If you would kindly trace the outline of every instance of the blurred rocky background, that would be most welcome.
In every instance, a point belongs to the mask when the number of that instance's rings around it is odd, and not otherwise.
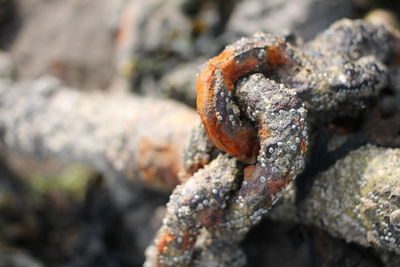
[[[364,18],[377,23],[386,23],[399,27],[400,2],[386,0],[188,0],[0,0],[0,79],[8,84],[36,80],[46,75],[56,77],[62,86],[70,87],[80,92],[113,95],[135,94],[156,99],[174,99],[192,108],[195,106],[195,80],[199,66],[222,50],[224,46],[241,37],[250,35],[259,30],[284,36],[293,42],[301,43],[308,40],[340,18]],[[23,146],[8,147],[5,141],[0,154],[0,267],[66,266],[70,267],[113,266],[142,266],[144,259],[144,250],[149,244],[162,219],[169,192],[143,186],[143,182],[110,174],[84,161],[70,163],[71,157],[50,157],[45,153],[27,153]],[[273,267],[296,266],[400,266],[400,257],[393,252],[368,248],[339,239],[318,228],[296,222],[292,224],[265,218],[250,234],[242,244],[249,266],[269,266]],[[19,106],[8,106],[10,111]],[[393,97],[387,101],[400,101]],[[1,98],[9,93],[2,91]],[[8,86],[15,91],[19,87]],[[1,116],[8,116],[3,110]]]

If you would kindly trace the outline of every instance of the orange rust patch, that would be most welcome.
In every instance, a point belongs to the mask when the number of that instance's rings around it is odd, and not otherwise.
[[[307,152],[308,148],[306,144],[306,140],[304,139],[302,139],[300,145],[300,147],[303,152]]]
[[[249,181],[254,177],[254,175],[259,168],[255,165],[251,165],[244,168],[244,180]]]
[[[274,178],[269,181],[268,184],[268,189],[270,194],[275,194],[281,191],[283,187],[289,183],[293,177],[289,176],[282,176],[284,177],[279,177],[279,179]],[[255,165],[250,165],[244,169],[244,180],[248,181],[249,182],[254,179],[258,179],[259,177],[263,175],[267,175],[264,170],[260,167]]]
[[[215,92],[214,86],[216,77],[215,76],[216,70],[219,69],[223,72],[224,79],[229,79],[225,81],[227,88],[233,88],[234,82],[233,77],[244,75],[238,69],[236,64],[233,60],[233,52],[227,48],[220,55],[209,61],[206,67],[201,71],[197,80],[197,108],[208,135],[216,147],[246,162],[252,162],[255,160],[256,152],[258,148],[256,141],[257,137],[254,129],[250,124],[245,127],[237,127],[237,131],[231,135],[225,132],[222,125],[218,121],[216,117],[216,105],[214,96]],[[247,60],[243,66],[248,69],[253,68],[255,63],[247,62]],[[220,69],[222,65],[224,66],[224,70]]]
[[[236,62],[233,57],[232,58],[223,62],[222,61],[221,67],[222,75],[223,73],[224,83],[229,91],[234,89],[234,88],[235,83],[239,78],[244,76],[249,73],[254,71],[257,66],[261,63],[260,60],[254,57],[249,57],[244,60],[245,61]]]
[[[164,188],[172,189],[179,183],[178,178],[178,174],[180,167],[180,156],[179,149],[173,145],[169,144],[157,144],[148,139],[143,139],[138,146],[137,169],[140,173],[142,179],[145,183],[153,185],[157,184]]]
[[[166,252],[165,249],[169,244],[170,243],[174,240],[174,235],[168,232],[169,233],[167,233],[158,239],[155,245],[158,253],[160,254],[164,254]]]
[[[271,180],[268,184],[268,189],[270,193],[271,194],[273,195],[278,193],[281,192],[284,187],[288,184],[291,179],[288,177],[281,177],[280,179],[276,180]]]
[[[215,225],[221,221],[222,217],[222,210],[218,210],[214,208],[206,208],[202,210],[201,210],[198,215],[197,218],[201,225],[202,225],[205,227],[209,227]]]
[[[266,126],[264,125],[262,125],[260,131],[259,129],[259,134],[261,138],[266,138],[270,137],[270,132]]]
[[[182,247],[182,250],[190,250],[194,245],[196,241],[197,237],[186,232],[183,237]]]
[[[284,53],[283,48],[276,46],[270,46],[269,48],[268,46],[267,61],[268,65],[269,68],[273,68],[279,66],[280,66],[286,63],[286,58]]]
[[[250,129],[244,127],[238,128],[237,132],[233,135],[230,135],[223,131],[222,127],[218,127],[212,128],[206,128],[211,140],[216,147],[228,153],[233,156],[235,156],[241,160],[245,162],[250,163],[254,162],[257,152],[258,148],[257,137],[255,130],[251,127]]]
[[[207,115],[202,113],[213,107],[211,104],[214,99],[214,91],[213,82],[214,84],[216,66],[210,61],[205,68],[200,72],[197,80],[196,87],[197,97],[196,102],[198,111],[202,117]]]

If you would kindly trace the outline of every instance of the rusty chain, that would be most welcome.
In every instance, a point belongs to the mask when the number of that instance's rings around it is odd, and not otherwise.
[[[284,188],[305,169],[316,131],[325,126],[338,114],[349,114],[362,111],[370,99],[378,96],[381,90],[390,84],[388,76],[389,69],[397,67],[400,61],[400,37],[398,32],[383,25],[375,25],[359,20],[341,20],[319,35],[312,41],[300,47],[294,45],[282,38],[260,33],[250,38],[244,38],[226,47],[222,53],[206,63],[199,75],[197,83],[197,108],[203,124],[195,130],[184,155],[185,167],[181,174],[182,184],[176,187],[167,206],[167,214],[153,244],[148,250],[146,266],[187,266],[193,261],[193,253],[197,241],[202,229],[207,229],[209,240],[217,240],[234,243],[241,240],[254,224],[258,223],[276,201]],[[238,266],[242,264],[240,254],[228,256]]]

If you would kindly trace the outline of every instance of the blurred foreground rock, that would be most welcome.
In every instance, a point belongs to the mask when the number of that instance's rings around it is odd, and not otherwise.
[[[110,183],[100,175],[88,177],[80,176],[70,170],[59,177],[47,177],[45,184],[42,178],[38,177],[20,178],[0,160],[0,266],[25,267],[54,266],[102,266],[106,267],[119,266],[141,266],[143,259],[143,251],[150,241],[155,230],[158,226],[154,214],[158,207],[166,202],[167,195],[146,190],[137,183],[133,183],[123,179]],[[126,193],[130,194],[129,200],[124,202],[117,201],[116,195]],[[79,194],[68,189],[72,182],[79,185]],[[54,188],[55,181],[62,182]]]
[[[172,189],[178,183],[177,174],[181,165],[181,155],[185,141],[188,137],[193,126],[198,124],[198,120],[194,111],[176,102],[165,100],[159,100],[123,95],[107,95],[96,93],[81,93],[70,88],[63,87],[55,78],[45,77],[34,81],[28,81],[15,83],[10,80],[0,80],[0,123],[2,131],[1,140],[8,148],[30,154],[36,157],[54,157],[66,161],[76,161],[88,164],[108,176],[129,176],[140,177],[145,184],[163,188]]]
[[[19,77],[31,79],[47,73],[54,75],[63,80],[67,85],[89,89],[108,88],[115,74],[114,55],[114,38],[118,16],[125,0],[105,1],[101,0],[81,1],[70,0],[58,1],[34,0],[15,0],[16,6],[16,11],[12,18],[14,25],[5,28],[2,33],[7,43],[8,49],[15,63]]]
[[[236,6],[228,24],[227,30],[249,36],[258,31],[262,31],[274,33],[292,32],[307,41],[314,37],[319,32],[326,28],[335,21],[344,17],[351,18],[354,13],[352,1],[343,0],[335,1],[303,0],[299,1],[295,0],[282,1],[278,0],[269,1],[257,0],[251,0],[247,1],[242,1]]]

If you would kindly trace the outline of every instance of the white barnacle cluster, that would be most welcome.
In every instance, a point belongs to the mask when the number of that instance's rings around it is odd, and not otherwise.
[[[284,179],[288,176],[293,178],[304,169],[306,158],[306,152],[309,141],[307,111],[294,90],[289,90],[282,84],[266,78],[261,74],[254,74],[241,80],[236,91],[246,116],[251,121],[256,125],[259,132],[260,144],[260,149],[257,159],[257,165],[263,169],[271,171],[271,175],[263,175],[242,183],[242,193],[235,197],[230,207],[232,211],[224,222],[223,227],[240,235],[247,233],[250,228],[261,220],[263,214],[267,213],[269,209],[280,197],[280,193],[268,194],[268,185],[272,183],[272,179]],[[265,208],[258,207],[256,203],[269,203]]]
[[[303,211],[302,218],[326,228],[335,233],[343,233],[347,241],[384,248],[388,248],[396,252],[400,252],[400,206],[398,201],[400,194],[399,189],[400,183],[398,179],[400,172],[398,165],[398,160],[400,156],[400,150],[383,148],[368,145],[352,152],[344,158],[339,160],[329,169],[317,178],[310,193],[310,197],[302,204],[301,210]],[[317,213],[320,220],[314,220]]]
[[[324,111],[332,110],[337,107],[338,100],[335,96],[335,92],[331,88],[330,84],[334,83],[335,75],[331,72],[320,71],[309,75],[309,81],[310,81],[309,85],[312,89],[310,91],[310,95],[303,98],[308,102],[308,106],[317,112]]]
[[[161,235],[155,241],[156,244],[160,242],[159,238],[162,238],[162,234],[169,233],[170,237],[172,237],[175,239],[171,243],[165,244],[165,246],[161,248],[164,253],[160,253],[159,252],[157,262],[165,266],[175,266],[179,263],[180,264],[186,264],[190,263],[192,256],[192,252],[190,249],[182,250],[181,247],[183,242],[186,237],[188,242],[194,242],[194,236],[198,235],[198,232],[194,233],[193,230],[189,233],[190,235],[188,238],[183,231],[178,231],[168,232],[172,228],[161,228],[160,231]]]
[[[193,221],[198,227],[202,226],[196,221],[196,217],[201,210],[211,208],[221,209],[226,207],[226,202],[229,198],[229,193],[235,185],[234,175],[230,173],[224,173],[224,169],[220,169],[211,175],[204,175],[202,171],[195,173],[193,177],[183,186],[180,195],[180,200],[177,202],[179,207],[176,207],[176,214],[178,218],[185,218],[188,222]]]
[[[270,210],[281,197],[286,188],[282,188],[282,191],[274,195],[267,196],[261,192],[263,192],[262,188],[267,188],[270,181],[271,183],[271,177],[267,176],[260,176],[259,178],[250,182],[244,181],[242,187],[246,188],[255,187],[259,190],[251,191],[244,195],[240,195],[236,197],[231,205],[231,214],[226,218],[227,220],[220,226],[222,227],[240,240],[252,227],[260,222],[264,215],[268,213]],[[260,208],[256,203],[269,203]]]
[[[164,254],[158,255],[158,263],[164,266],[177,266],[178,264],[181,265],[181,264],[186,265],[190,263],[192,258],[192,252],[190,251],[184,251],[180,253],[182,254],[172,255],[166,255]]]
[[[270,207],[266,208],[260,208],[254,211],[249,203],[262,198],[262,196],[258,196],[253,194],[251,195],[243,196],[239,196],[235,198],[234,203],[231,204],[231,208],[232,212],[221,225],[220,227],[230,232],[236,233],[233,236],[240,236],[246,234],[250,230],[252,226],[258,224],[261,220],[264,214],[268,212]],[[260,180],[265,179],[266,182],[268,177],[261,176],[265,178],[260,178]]]
[[[190,170],[194,166],[200,166],[210,160],[210,152],[213,148],[213,146],[207,135],[203,125],[199,125],[199,126],[192,130],[191,136],[188,143],[185,148],[183,155],[183,166],[185,170]]]
[[[270,166],[273,174],[285,175],[289,175],[293,177],[298,174],[304,169],[306,157],[305,151],[309,144],[309,137],[307,121],[307,111],[302,103],[294,106],[283,107],[279,105],[279,110],[276,103],[290,103],[290,100],[295,96],[291,94],[286,90],[277,90],[271,98],[265,100],[264,106],[267,108],[261,117],[266,129],[270,132],[268,138],[260,138],[260,150],[257,159],[259,165],[263,168]]]
[[[216,107],[215,116],[218,121],[222,123],[227,123],[233,128],[236,126],[242,126],[242,123],[239,117],[240,111],[239,107],[235,103],[233,99],[233,95],[232,91],[227,90],[226,86],[223,81],[222,75],[217,75],[218,78],[215,81],[215,85],[214,89],[215,91],[215,95]]]
[[[308,77],[311,90],[307,100],[310,104],[311,108],[316,111],[331,111],[340,107],[341,104],[347,104],[357,100],[364,100],[371,97],[377,96],[382,89],[387,85],[388,79],[388,67],[383,63],[390,63],[399,39],[399,33],[383,25],[373,25],[360,20],[353,21],[347,20],[341,20],[333,25],[327,30],[321,34],[313,41],[307,44],[306,54],[310,57],[317,69]],[[360,107],[358,104],[354,107]]]
[[[357,100],[364,100],[378,95],[379,91],[385,87],[387,83],[387,74],[386,67],[381,63],[376,61],[376,59],[372,57],[366,57],[354,62],[346,62],[340,66],[332,66],[326,67],[318,72],[309,76],[311,91],[311,95],[309,98],[309,104],[312,109],[316,111],[331,111],[338,108],[342,104],[347,104]]]
[[[353,63],[348,62],[343,65],[343,72],[334,73],[335,77],[335,81],[330,81],[330,84],[336,86],[336,97],[338,102],[350,101],[353,99],[361,99],[376,96],[382,88],[386,85],[388,78],[386,68],[383,64],[377,61],[375,57],[370,56],[361,58]],[[346,80],[344,82],[340,80]]]
[[[169,244],[163,248],[164,253],[158,255],[158,262],[166,266],[175,266],[179,263],[187,264],[190,263],[192,256],[192,251],[190,250],[183,250],[179,249],[179,248],[184,241],[185,236],[184,232],[180,231],[180,232],[174,234],[174,243],[173,245]],[[190,236],[188,239],[189,242],[193,242],[194,238]],[[157,243],[158,241],[156,238],[155,242]]]
[[[185,183],[176,187],[167,205],[167,214],[163,221],[163,225],[159,232],[158,237],[162,238],[167,232],[170,239],[162,249],[163,252],[158,254],[158,262],[166,266],[175,266],[182,263],[187,264],[191,261],[191,257],[193,248],[191,246],[183,247],[184,241],[193,242],[195,237],[199,235],[200,229],[204,226],[199,219],[199,214],[206,209],[220,210],[226,208],[226,202],[229,198],[229,194],[236,185],[235,175],[236,171],[236,161],[221,155],[209,165],[207,170],[201,170],[193,175],[192,178]],[[160,240],[158,239],[154,242],[160,245]]]

